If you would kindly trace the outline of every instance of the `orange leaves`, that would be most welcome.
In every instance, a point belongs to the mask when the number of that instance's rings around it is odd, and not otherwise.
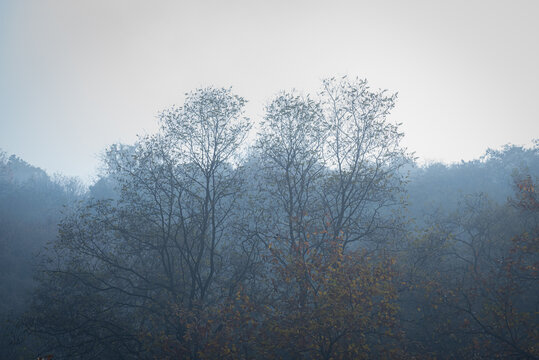
[[[175,341],[175,346],[169,346],[167,353],[171,358],[194,359],[236,359],[241,358],[249,345],[254,344],[259,324],[256,318],[255,307],[248,295],[240,287],[232,297],[221,303],[209,307],[178,310],[177,320],[184,330],[184,334],[180,342]]]
[[[488,233],[483,243],[474,242],[475,250],[482,245],[489,251],[471,257],[467,254],[457,253],[458,248],[452,249],[458,256],[444,264],[452,266],[445,271],[434,271],[415,273],[416,289],[414,312],[416,320],[422,326],[429,321],[436,322],[436,326],[430,328],[434,339],[441,339],[448,334],[454,335],[452,347],[464,354],[472,354],[476,358],[492,358],[493,352],[500,357],[536,358],[539,354],[536,345],[539,339],[539,332],[534,332],[537,327],[537,313],[535,307],[539,282],[538,271],[539,246],[536,223],[529,226],[529,218],[536,219],[536,215],[530,207],[534,200],[526,193],[519,196],[520,200],[518,208],[527,212],[520,213],[524,220],[522,229],[527,230],[512,238],[508,236],[495,238],[495,234]],[[536,191],[528,183],[518,187],[523,191]],[[447,344],[442,340],[438,346],[441,348]]]
[[[288,242],[286,238],[277,237],[268,242],[261,255],[265,266],[265,271],[257,280],[257,291],[247,287],[248,293],[240,286],[213,304],[177,310],[177,321],[182,331],[182,336],[175,345],[172,338],[163,339],[161,344],[168,349],[171,357],[191,359],[288,358],[333,359],[399,357],[399,342],[402,332],[398,327],[397,317],[399,309],[396,303],[395,259],[381,257],[374,261],[361,251],[344,251],[342,237],[331,239],[324,230],[303,237],[302,241]]]
[[[285,348],[289,357],[299,357],[298,348],[290,348],[291,343],[300,348],[302,356],[314,358],[362,358],[375,349],[369,347],[363,333],[379,329],[380,336],[393,337],[398,331],[391,330],[396,326],[397,307],[394,303],[396,292],[393,282],[394,275],[391,267],[397,262],[393,259],[388,259],[378,262],[372,262],[361,252],[343,252],[342,238],[332,239],[325,238],[320,242],[300,242],[291,247],[285,262],[272,261],[272,274],[276,274],[277,278],[272,280],[275,296],[281,301],[273,311],[267,313],[270,335],[274,342],[268,351],[281,351]],[[310,233],[310,239],[327,232]],[[276,256],[277,252],[272,252],[269,256]],[[388,345],[386,351],[392,348]]]
[[[539,202],[537,199],[537,194],[534,183],[531,177],[532,176],[528,176],[515,182],[519,191],[517,195],[517,199],[516,206],[524,210],[539,211]]]

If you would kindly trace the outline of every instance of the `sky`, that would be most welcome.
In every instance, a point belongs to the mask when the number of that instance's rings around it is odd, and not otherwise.
[[[401,123],[405,136],[403,143],[421,162],[440,161],[448,163],[477,158],[488,148],[498,148],[507,143],[526,145],[539,135],[539,1],[533,0],[372,1],[270,0],[121,1],[117,0],[0,0],[0,148],[46,170],[49,174],[60,173],[90,182],[95,179],[103,150],[114,142],[133,143],[139,134],[153,133],[158,129],[157,113],[175,104],[181,105],[187,92],[203,86],[232,86],[233,92],[248,99],[247,114],[255,124],[263,117],[265,104],[281,90],[296,89],[305,93],[317,93],[323,78],[344,75],[367,78],[372,88],[398,92],[399,100],[389,120]]]

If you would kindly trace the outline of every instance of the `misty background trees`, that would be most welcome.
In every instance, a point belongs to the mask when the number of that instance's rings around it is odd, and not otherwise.
[[[365,79],[326,79],[315,96],[283,91],[268,102],[254,146],[244,147],[251,125],[243,113],[245,100],[228,89],[206,88],[187,93],[185,103],[161,112],[159,133],[142,137],[133,145],[115,144],[106,149],[102,176],[86,192],[75,180],[54,178],[12,156],[0,158],[0,238],[2,249],[2,352],[12,359],[54,354],[54,358],[108,358],[113,359],[168,358],[447,358],[538,357],[538,210],[535,186],[539,172],[539,144],[529,149],[510,145],[500,150],[488,150],[481,159],[452,165],[435,164],[416,166],[412,154],[401,145],[403,135],[390,117],[397,95],[369,88]]]

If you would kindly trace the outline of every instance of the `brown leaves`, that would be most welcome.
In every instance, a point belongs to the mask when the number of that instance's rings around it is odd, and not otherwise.
[[[371,261],[361,252],[343,253],[342,239],[328,240],[321,246],[313,246],[306,242],[301,242],[291,248],[287,256],[278,255],[288,261],[271,261],[273,274],[278,277],[272,280],[274,292],[279,303],[267,313],[266,333],[272,341],[267,342],[268,351],[276,356],[280,352],[284,351],[291,357],[306,356],[312,358],[357,358],[366,357],[383,350],[371,344],[372,337],[393,337],[398,308],[395,304],[396,293],[393,282],[394,274],[392,267],[395,263],[395,259],[382,259],[377,263]],[[384,351],[395,350],[389,341]],[[273,248],[270,256],[278,256]],[[310,237],[318,236],[314,232]]]

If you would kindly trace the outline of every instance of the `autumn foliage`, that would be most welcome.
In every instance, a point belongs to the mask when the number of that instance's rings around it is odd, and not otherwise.
[[[374,261],[363,251],[344,252],[340,239],[319,243],[315,246],[308,242],[299,243],[285,250],[280,247],[286,242],[279,238],[267,247],[264,257],[268,265],[264,279],[267,296],[265,302],[255,304],[243,289],[238,290],[233,297],[219,305],[199,311],[188,312],[180,310],[176,313],[177,320],[183,322],[186,330],[183,338],[172,341],[167,338],[161,344],[171,358],[231,359],[262,358],[272,359],[291,358],[330,359],[393,358],[398,354],[402,334],[397,321],[398,306],[396,302],[394,259],[380,258]]]
[[[315,247],[306,242],[296,244],[288,252],[280,251],[278,246],[272,248],[268,258],[272,265],[268,281],[272,282],[274,303],[268,306],[268,318],[266,327],[269,335],[267,343],[268,350],[277,358],[287,357],[294,358],[332,359],[377,357],[395,351],[390,345],[397,334],[397,326],[396,315],[398,308],[395,302],[394,272],[391,259],[379,259],[375,263],[362,251],[343,252],[343,244],[338,238]],[[386,344],[383,348],[378,346],[382,343]]]
[[[471,220],[472,225],[462,225],[472,236],[468,238],[450,234],[437,249],[437,254],[431,257],[437,262],[431,271],[420,271],[416,276],[416,283],[411,290],[418,305],[415,316],[416,328],[408,334],[410,346],[420,355],[434,358],[448,345],[451,356],[457,354],[462,359],[509,358],[533,359],[539,357],[538,304],[539,286],[539,231],[538,222],[539,208],[533,183],[528,177],[516,183],[517,193],[506,209],[523,224],[526,231],[509,238],[492,233],[483,234],[478,230],[487,228],[486,224]],[[414,341],[421,330],[429,331],[432,341]],[[422,269],[429,269],[427,264]],[[491,212],[490,217],[497,216]]]
[[[449,211],[431,211],[417,199],[430,200],[437,191],[416,194],[416,218],[406,215],[406,168],[413,158],[400,144],[403,134],[388,119],[397,95],[370,89],[366,80],[345,78],[325,80],[318,96],[282,92],[268,105],[253,149],[242,152],[251,125],[244,115],[245,100],[228,89],[206,88],[187,94],[185,104],[162,112],[159,133],[142,137],[134,146],[111,145],[105,156],[107,178],[114,187],[102,197],[89,197],[73,207],[60,223],[59,234],[42,266],[30,310],[20,322],[41,348],[36,354],[53,354],[60,359],[447,359],[538,358],[539,326],[538,235],[539,211],[533,177],[517,177],[515,199],[495,202],[481,192],[451,198],[443,193]]]

